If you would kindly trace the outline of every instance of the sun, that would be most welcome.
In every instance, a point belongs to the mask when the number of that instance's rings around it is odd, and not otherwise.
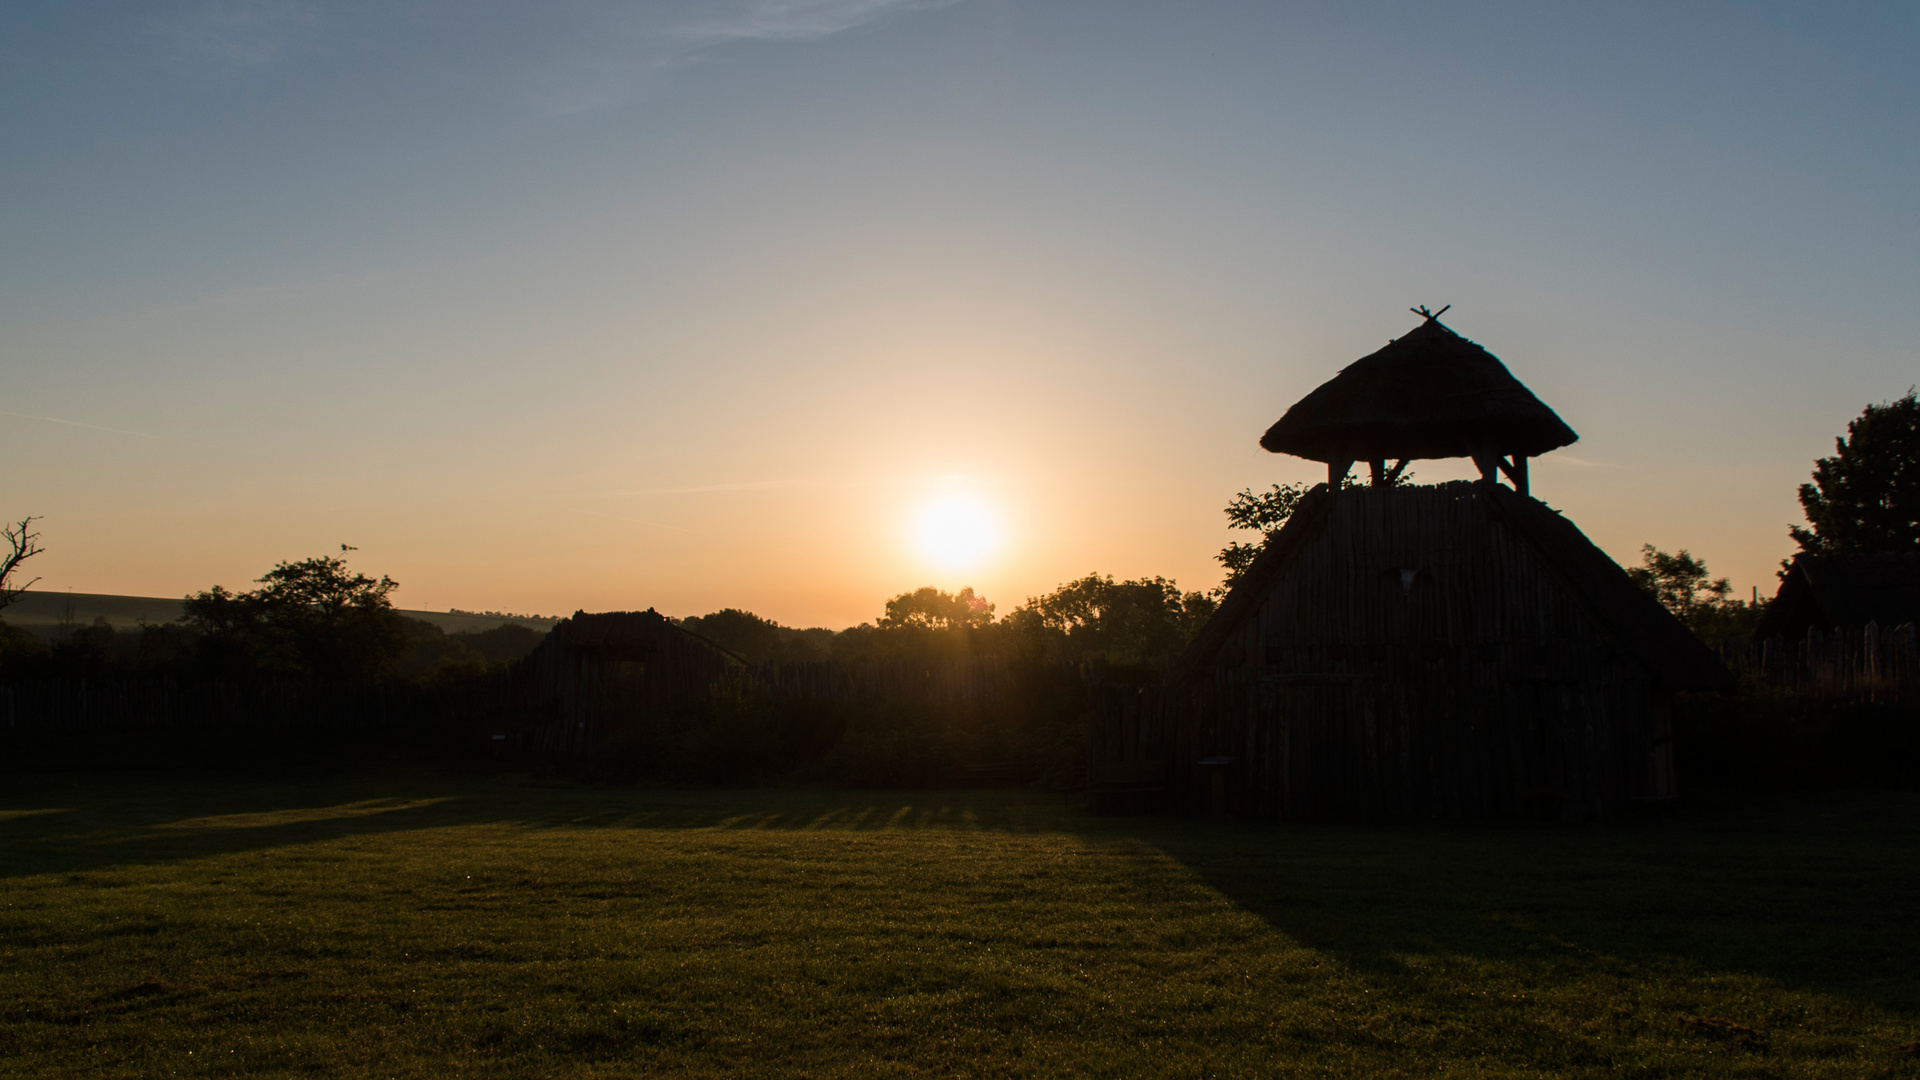
[[[989,507],[974,497],[959,493],[946,493],[921,506],[914,519],[913,534],[918,552],[927,562],[943,570],[963,571],[979,567],[999,549],[1002,539],[997,517]]]

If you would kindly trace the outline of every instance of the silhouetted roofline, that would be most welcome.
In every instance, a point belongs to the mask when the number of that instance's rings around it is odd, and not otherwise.
[[[1873,622],[1885,629],[1920,620],[1920,553],[1855,553],[1815,554],[1802,552],[1792,559],[1774,599],[1755,632],[1756,641],[1778,635],[1797,637],[1813,625],[1825,630],[1857,629]]]
[[[548,635],[548,640],[567,649],[592,653],[608,659],[643,659],[657,649],[662,638],[671,635],[688,640],[742,664],[746,664],[745,660],[718,643],[680,627],[653,609],[643,611],[588,613],[580,610],[558,623]]]
[[[1324,462],[1471,457],[1479,455],[1535,456],[1577,441],[1578,435],[1506,369],[1491,353],[1430,317],[1413,331],[1351,364],[1290,407],[1265,433],[1259,443],[1267,450]]]
[[[1566,518],[1539,501],[1496,484],[1480,481],[1458,481],[1434,487],[1470,486],[1482,508],[1523,536],[1571,589],[1622,652],[1650,673],[1667,690],[1729,690],[1736,682],[1717,656]],[[1339,498],[1405,490],[1397,488],[1372,488],[1334,494],[1323,483],[1303,497],[1292,516],[1250,566],[1169,673],[1173,683],[1190,681],[1211,663],[1229,636],[1269,596],[1272,585],[1291,568],[1308,542],[1324,529],[1329,510]]]
[[[1265,544],[1171,669],[1170,682],[1185,682],[1211,661],[1232,631],[1259,606],[1269,593],[1269,586],[1292,566],[1306,542],[1319,532],[1332,501],[1329,485],[1320,483],[1298,500],[1282,528]]]

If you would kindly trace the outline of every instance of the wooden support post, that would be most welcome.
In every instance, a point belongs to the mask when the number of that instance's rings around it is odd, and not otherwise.
[[[1391,481],[1387,474],[1386,463],[1384,459],[1371,459],[1369,463],[1370,469],[1370,485],[1376,487],[1389,485]]]
[[[1386,481],[1388,485],[1397,482],[1409,463],[1409,459],[1403,458],[1398,460],[1391,470],[1388,471]]]
[[[1528,495],[1528,485],[1525,455],[1516,453],[1509,458],[1496,456],[1495,460],[1501,472],[1505,474],[1516,491],[1523,495]]]
[[[1355,463],[1355,459],[1343,459],[1345,460],[1329,461],[1328,466],[1328,487],[1333,490],[1338,490]]]
[[[1486,483],[1497,483],[1498,471],[1498,456],[1489,451],[1475,453],[1472,457],[1481,474],[1480,479]]]

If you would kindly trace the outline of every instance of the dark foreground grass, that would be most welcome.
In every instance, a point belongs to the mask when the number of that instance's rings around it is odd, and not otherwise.
[[[1505,1075],[1920,1076],[1920,954],[1920,797],[1868,794],[1694,807],[1683,821],[1587,827],[1344,827],[1082,817],[1037,794],[530,788],[506,778],[403,775],[264,782],[109,777],[10,779],[0,800],[0,1072],[24,1076],[1066,1076]]]

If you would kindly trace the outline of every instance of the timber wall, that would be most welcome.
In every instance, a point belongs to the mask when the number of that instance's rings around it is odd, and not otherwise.
[[[1489,499],[1468,483],[1428,487],[1364,488],[1337,493],[1321,524],[1209,666],[1166,694],[1168,799],[1176,810],[1213,810],[1222,785],[1231,811],[1255,815],[1319,818],[1447,818],[1506,813],[1589,818],[1616,812],[1632,801],[1674,795],[1669,718],[1650,675],[1626,657],[1526,535],[1501,521]]]

